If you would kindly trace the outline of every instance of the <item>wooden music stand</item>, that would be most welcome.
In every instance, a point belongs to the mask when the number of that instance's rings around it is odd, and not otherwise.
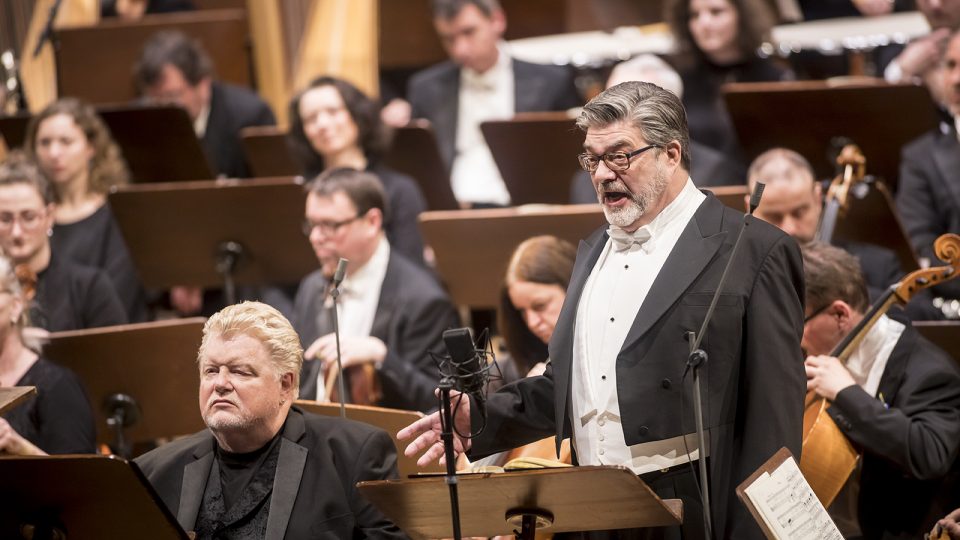
[[[829,160],[830,140],[835,137],[848,137],[860,146],[867,160],[867,172],[885,179],[894,190],[899,174],[900,151],[903,145],[938,125],[937,109],[927,90],[923,86],[882,84],[833,87],[823,81],[727,84],[723,87],[724,97],[748,162],[774,146],[785,147],[798,152],[810,162],[819,178],[833,178],[836,174],[835,164]],[[877,119],[884,119],[882,130],[877,128]]]
[[[184,109],[173,106],[123,105],[98,107],[97,111],[109,129],[127,164],[134,182],[165,182],[208,179],[214,176],[203,149],[194,132],[192,123]],[[27,126],[31,118],[28,114],[0,118],[0,132],[11,146],[22,146],[25,141]]]
[[[139,469],[132,463],[116,456],[78,456],[0,457],[0,476],[3,480],[5,494],[0,510],[0,538],[30,538],[22,535],[24,526],[34,526],[36,538],[135,538],[143,540],[187,540],[188,537]],[[49,528],[54,528],[62,535],[54,537]]]
[[[451,188],[447,172],[440,157],[435,138],[428,121],[416,120],[408,126],[395,129],[391,146],[383,160],[387,166],[410,176],[418,183],[431,210],[450,210],[459,208]],[[255,176],[294,176],[303,173],[287,143],[287,132],[273,126],[248,127],[241,131],[241,140],[248,163]]]
[[[306,194],[301,184],[290,178],[259,179],[131,185],[120,188],[109,195],[109,202],[127,243],[143,284],[148,287],[163,288],[179,285],[206,287],[223,286],[228,291],[235,284],[294,284],[320,266],[302,230]]]
[[[903,269],[908,272],[920,267],[917,257],[902,225],[889,190],[883,181],[876,180],[859,184],[851,190],[852,197],[847,215],[838,219],[833,236],[834,243],[850,242],[867,243],[886,247],[896,253]]]
[[[37,392],[36,387],[30,386],[24,387],[0,387],[0,416],[15,408],[27,400],[36,396]]]
[[[682,521],[682,503],[679,499],[662,500],[637,476],[626,468],[599,466],[533,470],[490,474],[472,474],[458,475],[461,529],[464,537],[502,535],[520,529],[520,518],[542,518],[544,523],[552,523],[545,531],[550,533],[679,525]],[[362,482],[357,485],[362,494],[403,530],[414,538],[450,538],[452,530],[448,488],[442,475],[415,479]]]
[[[397,450],[397,463],[400,477],[404,478],[422,472],[444,472],[444,468],[434,464],[424,468],[419,468],[416,462],[417,458],[404,456],[404,451],[406,444],[397,440],[396,435],[403,428],[415,422],[424,416],[422,412],[401,410],[370,406],[347,404],[345,406],[348,419],[368,424],[384,430],[390,435]],[[320,403],[309,400],[296,400],[295,405],[310,413],[332,417],[340,417],[340,403]]]
[[[202,336],[203,317],[52,333],[43,354],[49,359],[74,371],[83,382],[98,426],[98,443],[115,444],[118,440],[117,426],[110,427],[111,418],[116,412],[116,408],[105,405],[117,394],[127,395],[130,399],[120,399],[119,404],[133,404],[122,412],[130,423],[122,433],[121,441],[142,442],[194,433],[205,428],[197,402],[199,391],[199,374],[197,356]]]
[[[153,34],[165,30],[178,30],[201,43],[209,55],[215,68],[217,79],[244,86],[251,86],[249,36],[245,10],[206,10],[197,12],[148,15],[138,21],[106,20],[95,26],[57,29],[55,40],[59,42],[56,52],[58,94],[62,96],[75,96],[91,103],[126,103],[138,97],[131,71],[139,59],[144,45]]]
[[[956,361],[960,364],[960,321],[918,321],[911,323],[924,337],[931,341],[949,354]]]
[[[583,150],[584,134],[576,128],[574,120],[562,112],[547,113],[530,113],[503,121],[488,121],[481,123],[481,130],[493,156],[505,184],[511,196],[511,203],[516,206],[526,204],[564,204],[569,202],[569,187],[571,179],[579,169],[577,157]]]
[[[425,212],[420,215],[420,227],[426,244],[432,247],[436,256],[436,266],[455,303],[476,308],[496,308],[499,304],[501,282],[511,255],[518,244],[529,237],[546,234],[554,235],[576,244],[606,222],[598,204],[585,205],[537,206],[495,209]]]

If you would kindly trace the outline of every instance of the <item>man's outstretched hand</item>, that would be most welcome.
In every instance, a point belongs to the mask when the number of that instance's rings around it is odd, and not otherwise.
[[[441,436],[442,429],[439,411],[424,417],[401,430],[397,435],[398,439],[403,441],[414,439],[405,449],[404,454],[410,458],[423,451],[422,455],[417,462],[418,466],[425,467],[435,460],[442,464],[446,464],[443,443]],[[471,439],[459,436],[470,434],[471,427],[469,398],[459,392],[451,391],[451,408],[454,419],[454,450],[458,456],[471,448]],[[435,392],[439,395],[439,389]]]

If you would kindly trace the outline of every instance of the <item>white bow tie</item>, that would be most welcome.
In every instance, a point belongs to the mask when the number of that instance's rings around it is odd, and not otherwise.
[[[641,249],[646,253],[651,253],[655,244],[651,239],[652,235],[646,227],[642,227],[631,233],[624,230],[618,227],[610,226],[607,231],[608,236],[612,239],[615,251],[624,251],[633,250],[635,245],[637,249]]]

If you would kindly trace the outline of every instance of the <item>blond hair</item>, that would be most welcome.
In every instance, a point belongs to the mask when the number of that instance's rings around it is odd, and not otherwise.
[[[289,321],[277,309],[260,302],[246,301],[239,304],[228,306],[211,316],[205,323],[201,345],[198,354],[198,362],[200,362],[208,342],[213,336],[228,339],[238,335],[246,335],[256,339],[262,343],[268,352],[278,378],[287,373],[292,373],[294,378],[294,395],[298,394],[300,374],[303,358],[303,351],[299,337]]]

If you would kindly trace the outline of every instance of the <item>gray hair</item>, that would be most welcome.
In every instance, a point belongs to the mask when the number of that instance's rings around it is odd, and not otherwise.
[[[599,128],[625,121],[629,122],[640,131],[641,135],[647,143],[662,148],[671,142],[676,141],[681,145],[681,164],[685,170],[689,170],[690,164],[689,137],[685,110],[679,98],[673,93],[650,83],[635,81],[629,81],[614,86],[604,91],[586,104],[576,122],[577,127],[585,132],[590,128]]]
[[[747,177],[749,188],[751,192],[758,181],[766,183],[790,180],[805,177],[811,180],[811,190],[816,182],[816,176],[812,167],[806,158],[795,151],[781,147],[776,147],[768,150],[756,157],[749,167]],[[768,171],[764,175],[764,171],[770,164],[783,161],[784,167],[776,171],[777,175]]]

